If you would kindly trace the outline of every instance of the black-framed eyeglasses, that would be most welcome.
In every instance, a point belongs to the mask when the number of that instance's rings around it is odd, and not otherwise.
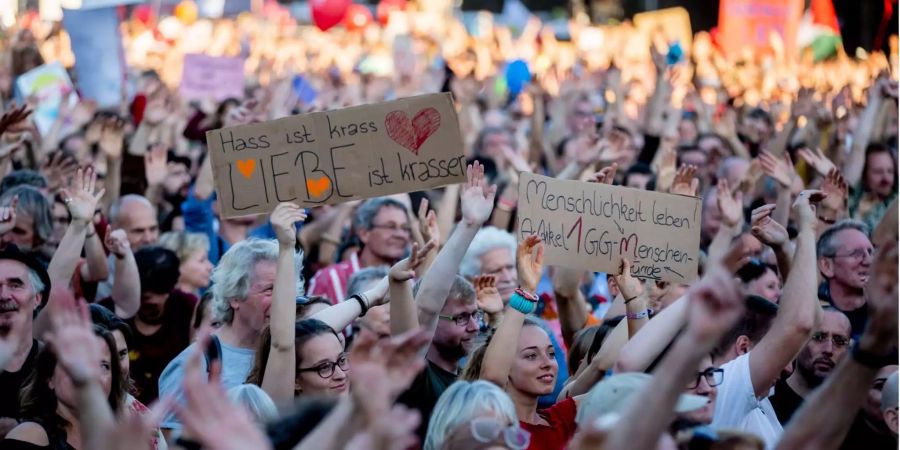
[[[701,372],[698,372],[692,384],[688,386],[688,389],[693,389],[699,386],[701,378],[705,378],[710,387],[714,387],[720,385],[724,379],[724,369],[718,368],[709,368]]]
[[[299,368],[297,372],[316,372],[321,378],[326,379],[332,377],[335,371],[335,367],[339,367],[345,372],[349,370],[350,366],[348,356],[349,355],[345,353],[340,355],[336,361],[329,361],[323,362],[315,366],[306,368]]]
[[[452,321],[459,326],[466,326],[470,320],[474,318],[475,322],[479,323],[483,320],[484,316],[484,312],[481,310],[477,310],[473,313],[463,313],[456,315],[451,316],[449,315],[439,315],[438,318],[443,320]]]
[[[398,231],[407,234],[411,234],[411,227],[408,225],[386,224],[373,224],[370,229],[382,229],[387,231],[394,232]]]
[[[843,348],[848,346],[850,342],[849,338],[836,334],[831,334],[823,332],[815,332],[811,337],[812,340],[817,343],[823,343],[827,341],[830,335],[830,337],[834,347],[839,348]]]

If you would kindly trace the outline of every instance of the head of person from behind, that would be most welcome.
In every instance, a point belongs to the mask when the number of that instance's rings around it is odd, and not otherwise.
[[[162,323],[165,317],[166,305],[171,294],[174,289],[179,278],[179,260],[173,251],[157,246],[146,246],[136,252],[134,256],[138,267],[141,289],[141,304],[137,316],[140,321],[149,325],[158,325]]]
[[[723,336],[713,352],[713,364],[719,366],[751,351],[762,339],[769,330],[778,310],[778,306],[767,299],[755,295],[745,296],[746,312],[730,331]],[[790,364],[784,370],[789,374],[793,370]]]
[[[53,231],[52,207],[46,196],[33,186],[21,185],[5,191],[0,198],[0,205],[9,206],[13,199],[17,198],[15,223],[12,229],[0,236],[0,241],[4,244],[14,244],[24,251],[32,251],[37,250],[52,239]]]
[[[363,265],[372,265],[391,264],[403,258],[409,250],[411,234],[411,230],[406,206],[395,198],[380,197],[367,200],[358,207],[353,223],[354,228],[363,247],[360,258]]]
[[[129,194],[118,199],[110,208],[110,222],[114,229],[122,229],[126,232],[128,240],[133,251],[136,251],[145,246],[156,244],[159,237],[159,228],[156,209],[151,202],[141,195]]]
[[[888,428],[895,437],[898,435],[898,372],[894,371],[887,379],[884,384],[882,389],[881,410],[883,419]]]
[[[473,347],[475,338],[480,326],[480,312],[477,307],[474,287],[467,280],[457,275],[454,280],[449,295],[439,315],[435,334],[428,352],[428,359],[434,362],[443,362],[447,371],[451,367],[455,367],[459,360],[469,354]]]
[[[429,423],[423,450],[440,450],[445,447],[446,442],[456,428],[479,418],[487,418],[502,422],[505,426],[516,425],[518,421],[514,405],[507,394],[495,384],[485,381],[477,380],[472,382],[466,381],[458,381],[453,384],[441,395],[432,413]]]

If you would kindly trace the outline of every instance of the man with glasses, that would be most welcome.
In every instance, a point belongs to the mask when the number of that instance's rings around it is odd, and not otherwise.
[[[824,280],[819,289],[819,298],[845,313],[850,320],[853,338],[858,338],[864,328],[868,316],[864,289],[868,279],[874,248],[869,237],[869,229],[864,223],[854,220],[843,220],[830,227],[819,237],[817,245],[818,269]]]
[[[351,276],[362,268],[382,266],[390,267],[405,256],[409,252],[411,230],[406,206],[398,200],[387,197],[380,197],[364,201],[357,210],[353,222],[353,228],[362,247],[358,255],[354,254],[348,260],[330,265],[318,271],[310,282],[309,294],[328,297],[334,304],[347,298],[347,285]]]
[[[783,424],[787,423],[809,394],[815,389],[822,384],[825,379],[844,358],[849,350],[851,327],[849,319],[840,311],[831,307],[824,307],[823,312],[823,321],[796,358],[796,368],[789,378],[778,380],[775,386],[775,393],[770,399],[774,409],[779,419]]]

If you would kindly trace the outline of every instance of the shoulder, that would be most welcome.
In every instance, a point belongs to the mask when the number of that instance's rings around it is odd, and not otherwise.
[[[35,422],[23,422],[11,430],[6,436],[7,439],[16,440],[31,443],[36,445],[45,446],[49,445],[49,438],[44,428],[39,424]]]
[[[563,423],[574,423],[575,418],[577,411],[577,401],[573,396],[560,402],[558,402],[546,410],[547,415],[553,420]]]
[[[183,374],[183,364],[196,347],[196,343],[192,343],[168,363],[162,372],[159,379],[160,389],[162,392],[164,384],[168,384],[173,381],[181,378]],[[176,381],[174,382],[180,385],[180,382]],[[203,359],[200,364],[204,364]]]

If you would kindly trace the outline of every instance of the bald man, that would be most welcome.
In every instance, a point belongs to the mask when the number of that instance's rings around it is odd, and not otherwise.
[[[107,297],[121,297],[125,295],[133,295],[136,289],[139,295],[139,284],[136,264],[133,257],[133,253],[143,248],[157,243],[159,236],[159,229],[155,207],[143,195],[129,194],[118,199],[110,206],[110,227],[107,233],[120,229],[125,232],[130,249],[125,251],[123,255],[110,254],[108,260],[109,276],[106,281],[98,285],[96,299],[103,299]],[[119,289],[114,289],[117,273],[121,273],[123,268],[130,278],[134,278],[128,282],[119,284]],[[131,313],[121,317],[127,320],[135,314]]]

